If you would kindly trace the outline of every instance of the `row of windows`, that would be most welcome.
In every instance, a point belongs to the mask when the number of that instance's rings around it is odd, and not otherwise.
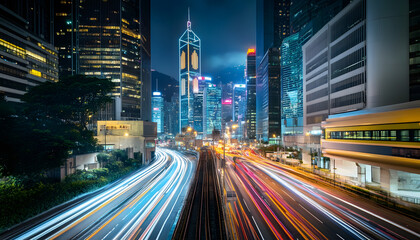
[[[363,24],[361,27],[351,33],[343,39],[333,46],[331,48],[331,58],[333,58],[362,42],[366,39],[365,28]]]
[[[306,102],[308,102],[328,95],[328,88],[324,88],[322,89],[317,91],[313,93],[307,95],[306,100]]]
[[[328,108],[328,101],[324,101],[322,102],[321,102],[313,104],[307,106],[307,113],[311,113],[320,111],[325,110],[329,109]]]
[[[341,36],[346,32],[362,21],[365,20],[366,16],[365,11],[365,6],[366,4],[364,0],[358,3],[358,4],[342,17],[335,23],[331,26],[331,42],[335,41],[335,40]]]
[[[6,79],[0,78],[0,86],[4,87],[18,90],[23,91],[28,91],[27,86],[28,85],[13,81],[11,81]]]
[[[319,86],[323,85],[327,83],[327,75],[326,75],[322,77],[321,77],[318,79],[306,85],[306,91],[309,91]]]
[[[313,60],[308,64],[306,66],[306,74],[310,74],[309,73],[317,68],[323,64],[327,62],[327,52],[325,52]]]
[[[393,141],[416,142],[420,142],[420,129],[411,129],[409,130],[384,130],[362,131],[336,131],[328,132],[327,139],[339,139],[360,140],[368,140],[389,141]]]
[[[359,92],[351,94],[341,97],[335,98],[331,100],[331,108],[336,108],[340,107],[345,106],[356,104],[364,102],[364,92]]]
[[[331,85],[331,93],[333,93],[359,85],[365,83],[365,73],[361,73],[357,75],[356,75],[341,81],[337,83]]]
[[[321,51],[327,47],[327,31],[325,31],[317,37],[306,49],[305,59],[308,61],[311,59]]]
[[[316,72],[312,73],[311,76],[306,78],[306,82],[308,82],[314,78],[318,76],[324,72],[328,70],[328,66],[326,66],[320,69]]]
[[[328,116],[328,114],[320,114],[322,115],[309,116],[306,118],[307,124],[313,124],[320,123],[325,120]]]
[[[24,59],[26,58],[26,53],[24,49],[20,47],[2,39],[0,39],[0,50],[6,52],[10,54],[21,58]]]
[[[333,79],[344,74],[352,71],[361,67],[365,66],[365,62],[366,56],[365,47],[359,49],[343,58],[332,64],[331,65],[331,79]]]
[[[9,66],[2,64],[0,64],[0,73],[2,73],[11,76],[19,78],[25,78],[27,74],[28,73],[19,69],[13,68]]]

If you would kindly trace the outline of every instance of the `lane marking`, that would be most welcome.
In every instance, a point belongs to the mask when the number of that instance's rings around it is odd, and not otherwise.
[[[290,198],[295,201],[296,200],[283,190],[281,191],[284,193]]]
[[[253,216],[252,217],[252,218],[257,228],[257,229],[259,232],[263,240],[264,240],[264,238],[258,226],[258,225],[255,220]]]
[[[323,222],[314,215],[304,207],[300,204],[299,204],[304,210],[317,220],[323,224]]]
[[[251,212],[245,200],[245,199],[242,200],[244,201],[246,208],[247,206],[248,211]]]
[[[345,240],[345,239],[338,234],[336,234],[340,239]]]

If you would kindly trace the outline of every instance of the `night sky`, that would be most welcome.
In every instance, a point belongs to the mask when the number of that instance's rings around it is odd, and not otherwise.
[[[191,14],[192,30],[201,38],[202,52],[202,75],[216,73],[222,69],[241,64],[245,64],[247,48],[255,46],[255,38],[256,26],[255,19],[256,11],[255,9],[256,5],[255,0],[151,0],[151,8],[152,68],[166,74],[178,79],[178,39],[186,29],[187,15],[189,5]]]

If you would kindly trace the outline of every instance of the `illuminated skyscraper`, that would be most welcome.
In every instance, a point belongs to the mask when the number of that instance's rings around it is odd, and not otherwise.
[[[194,124],[193,125],[194,130],[198,133],[199,136],[203,134],[203,105],[204,91],[205,87],[209,85],[211,83],[212,79],[211,77],[207,77],[199,76],[194,78],[193,83],[193,88],[194,100],[193,106],[194,110],[193,117]]]
[[[256,56],[255,49],[248,49],[247,55],[246,72],[247,98],[246,121],[246,137],[249,139],[256,139]]]
[[[299,32],[284,39],[281,49],[282,54],[281,63],[281,83],[282,113],[281,124],[282,136],[287,135],[303,134],[303,86],[302,63],[302,50],[300,42]],[[313,87],[317,87],[317,85],[313,85]]]
[[[214,84],[208,84],[204,90],[203,113],[203,126],[204,136],[211,137],[212,131],[215,130],[221,130],[221,89]]]
[[[157,124],[157,133],[159,134],[164,132],[163,129],[163,125],[164,115],[163,117],[164,112],[163,110],[164,104],[161,92],[153,92],[152,103],[152,122],[156,122]]]
[[[52,82],[58,81],[58,63],[57,52],[54,48],[53,43],[51,24],[52,20],[51,2],[47,1],[36,1],[30,0],[10,1],[2,0],[0,3],[0,62],[0,92],[8,102],[20,102],[23,95],[31,88],[39,84],[47,81]]]
[[[290,16],[289,13],[291,0],[259,0],[257,3],[257,36],[256,41],[257,47],[256,51],[257,59],[256,102],[256,138],[273,143],[277,142],[276,136],[280,136],[281,130],[280,120],[281,118],[281,108],[280,61],[280,48],[282,40],[289,35]]]
[[[179,113],[180,115],[179,119],[180,127],[179,129],[181,132],[183,127],[189,126],[193,126],[194,119],[193,118],[194,113],[193,110],[194,100],[192,83],[194,78],[201,75],[201,41],[199,37],[192,31],[190,18],[188,13],[187,29],[182,35],[179,40],[179,91],[180,103],[179,105],[180,109]]]
[[[245,121],[246,105],[246,84],[235,84],[233,88],[233,99],[232,103],[233,107],[232,106],[233,112],[232,114],[233,118],[233,122],[235,122],[238,126],[237,131],[236,129],[236,134],[231,137],[234,138],[242,139],[243,135],[243,129]]]
[[[144,120],[151,121],[151,72],[150,37],[150,0],[125,0],[105,1],[99,0],[79,1],[73,0],[61,1],[55,0],[55,33],[56,37],[55,46],[59,51],[60,75],[81,74],[109,79],[116,85],[112,94],[114,101],[94,117],[100,120]]]

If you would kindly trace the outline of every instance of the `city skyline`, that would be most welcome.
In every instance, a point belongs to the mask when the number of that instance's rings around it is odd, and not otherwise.
[[[214,1],[126,0],[0,0],[0,183],[0,239],[344,239],[420,239],[420,2],[413,0],[245,0]]]

